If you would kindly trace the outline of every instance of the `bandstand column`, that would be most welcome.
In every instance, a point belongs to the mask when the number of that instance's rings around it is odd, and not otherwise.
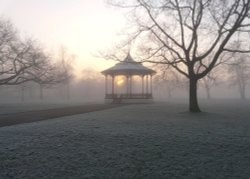
[[[142,94],[144,94],[144,75],[141,76],[142,84]]]
[[[109,76],[105,75],[105,93],[107,96],[108,92],[108,77]]]
[[[129,76],[127,74],[126,79],[126,94],[128,97],[129,93]]]
[[[114,94],[114,75],[112,75],[112,97]]]
[[[130,96],[132,96],[132,76],[130,76]]]
[[[146,75],[146,93],[148,96],[148,75]]]
[[[153,92],[152,83],[152,75],[150,75],[150,94],[154,93]]]

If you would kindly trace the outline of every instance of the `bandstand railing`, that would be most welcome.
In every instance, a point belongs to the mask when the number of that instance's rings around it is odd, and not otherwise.
[[[135,94],[106,94],[105,98],[108,99],[151,99],[153,98],[152,94],[142,94],[139,93]]]

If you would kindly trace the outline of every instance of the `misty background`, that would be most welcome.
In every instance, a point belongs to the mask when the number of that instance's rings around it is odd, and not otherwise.
[[[87,1],[60,1],[60,4],[50,1],[38,1],[28,0],[24,2],[14,0],[0,1],[0,12],[2,15],[1,22],[10,21],[14,28],[17,35],[21,40],[28,39],[34,40],[46,55],[49,61],[59,63],[59,66],[55,66],[56,69],[62,68],[60,75],[54,76],[53,83],[46,81],[39,81],[29,80],[21,84],[13,84],[1,83],[0,88],[0,99],[1,103],[14,102],[36,102],[40,103],[48,102],[52,103],[57,102],[67,103],[104,102],[105,90],[105,79],[100,72],[115,64],[118,61],[106,60],[97,56],[98,51],[105,49],[109,49],[113,43],[118,41],[123,38],[125,22],[124,12],[115,8],[109,7],[103,0]],[[229,57],[223,57],[228,59],[225,63],[217,67],[207,76],[199,81],[198,86],[198,97],[206,99],[220,98],[241,99],[246,99],[250,97],[250,64],[248,55],[236,53]],[[145,65],[153,69],[158,73],[153,78],[153,94],[155,101],[167,101],[174,99],[182,99],[186,100],[188,97],[188,80],[168,67],[147,64]],[[139,57],[136,53],[132,55],[136,61],[140,61]]]
[[[82,70],[82,76],[77,78],[75,77],[70,79],[69,83],[62,83],[51,85],[40,85],[33,82],[28,82],[18,85],[0,85],[0,97],[1,103],[21,102],[32,103],[30,102],[43,103],[47,102],[52,103],[73,103],[104,102],[105,92],[105,80],[103,75],[101,75],[99,71],[90,68]],[[240,91],[240,80],[239,80],[236,72],[231,69],[229,74],[226,69],[221,69],[225,71],[216,76],[216,77],[199,81],[198,90],[198,97],[206,99],[226,98],[231,99],[247,99],[250,95],[249,85],[247,82],[244,97]],[[159,71],[153,78],[153,96],[155,101],[171,101],[175,99],[181,99],[186,100],[188,97],[188,80],[177,74],[167,72],[162,74]]]

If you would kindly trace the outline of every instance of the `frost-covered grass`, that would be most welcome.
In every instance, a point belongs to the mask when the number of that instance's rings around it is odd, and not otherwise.
[[[0,178],[250,178],[250,101],[226,100],[215,100],[209,101],[203,100],[200,105],[205,112],[200,114],[191,114],[186,111],[186,105],[181,102],[161,103],[142,105],[131,105],[95,112],[26,124],[0,128]]]

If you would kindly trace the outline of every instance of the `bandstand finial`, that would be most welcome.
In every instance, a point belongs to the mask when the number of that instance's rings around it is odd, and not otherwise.
[[[133,58],[132,59],[130,51],[129,49],[127,56],[124,60],[124,62],[131,62],[129,63],[133,62],[131,63],[135,62]]]

